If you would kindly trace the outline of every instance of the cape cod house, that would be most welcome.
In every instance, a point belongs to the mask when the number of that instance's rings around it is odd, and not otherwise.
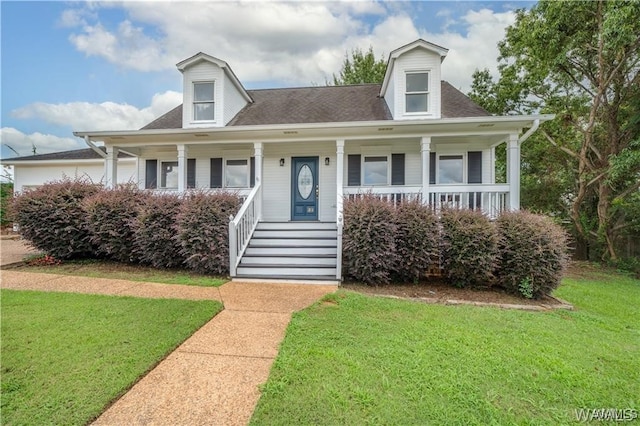
[[[551,115],[512,116],[492,116],[441,78],[441,64],[448,52],[444,48],[420,39],[391,52],[383,84],[246,90],[226,62],[201,52],[177,64],[183,81],[183,103],[138,131],[77,132],[104,162],[104,182],[109,187],[122,180],[130,161],[134,166],[134,178],[143,189],[183,193],[192,188],[239,191],[245,202],[237,215],[229,221],[231,277],[341,280],[342,198],[370,192],[394,201],[416,197],[437,208],[443,205],[480,209],[492,217],[504,209],[519,209],[520,145]],[[507,144],[507,183],[495,183],[495,146]],[[101,151],[93,142],[101,142],[106,149]]]

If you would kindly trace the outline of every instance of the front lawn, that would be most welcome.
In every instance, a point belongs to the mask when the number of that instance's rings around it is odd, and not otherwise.
[[[128,264],[104,260],[81,260],[77,261],[64,261],[58,265],[31,265],[27,264],[15,267],[15,270],[27,272],[37,272],[66,275],[100,278],[119,279],[143,282],[153,282],[157,283],[202,286],[220,286],[228,281],[228,278],[199,274],[189,270],[177,269],[160,269],[142,265]]]
[[[555,294],[575,305],[576,311],[532,312],[463,306],[442,306],[372,297],[344,291],[326,297],[324,301],[294,315],[252,420],[252,424],[404,424],[478,424],[567,424],[576,422],[576,409],[619,408],[640,410],[640,280],[605,272],[586,278],[566,279]]]
[[[80,425],[86,424],[100,414],[109,403],[121,395],[168,354],[223,308],[220,302],[155,299],[25,291],[2,290],[1,330],[2,334],[1,351],[1,402],[2,424],[29,425],[51,424]]]

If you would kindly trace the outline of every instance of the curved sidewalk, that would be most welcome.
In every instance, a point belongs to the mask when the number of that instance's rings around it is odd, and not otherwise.
[[[338,287],[331,285],[315,285],[231,282],[218,288],[160,284],[12,271],[2,270],[0,274],[1,287],[9,289],[72,292],[156,298],[178,298],[220,300],[224,305],[224,309],[188,339],[103,413],[93,424],[100,425],[243,425],[248,423],[260,395],[259,386],[266,381],[293,312],[309,306],[324,295],[335,291]]]

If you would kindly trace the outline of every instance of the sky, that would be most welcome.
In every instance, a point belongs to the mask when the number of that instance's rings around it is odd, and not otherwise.
[[[2,1],[0,5],[1,33],[1,158],[61,151],[86,147],[83,140],[73,137],[72,131],[125,130],[138,129],[182,102],[182,78],[175,64],[201,51],[227,62],[246,89],[323,85],[339,72],[347,52],[372,47],[377,57],[387,59],[392,50],[420,38],[447,48],[449,52],[443,63],[443,78],[465,93],[470,90],[473,70],[487,68],[497,76],[497,43],[503,38],[505,28],[515,22],[515,9],[530,8],[535,1],[445,1],[403,2],[398,1],[298,2],[254,1],[88,1]]]

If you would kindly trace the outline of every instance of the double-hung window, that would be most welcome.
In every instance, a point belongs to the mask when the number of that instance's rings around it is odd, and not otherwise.
[[[425,113],[429,111],[429,73],[424,71],[420,72],[408,72],[405,74],[406,78],[405,107],[407,113]]]
[[[457,184],[464,183],[464,162],[463,155],[440,155],[439,158],[438,164],[439,184]]]
[[[363,169],[363,185],[388,185],[388,156],[364,156]]]
[[[215,121],[215,99],[214,101],[215,87],[214,82],[196,82],[193,86],[194,93],[193,100],[193,116],[195,121]]]
[[[249,187],[249,165],[247,159],[227,159],[225,167],[225,187],[230,188],[245,188]]]
[[[178,161],[163,161],[161,164],[161,187],[164,188],[173,189],[178,188]]]

